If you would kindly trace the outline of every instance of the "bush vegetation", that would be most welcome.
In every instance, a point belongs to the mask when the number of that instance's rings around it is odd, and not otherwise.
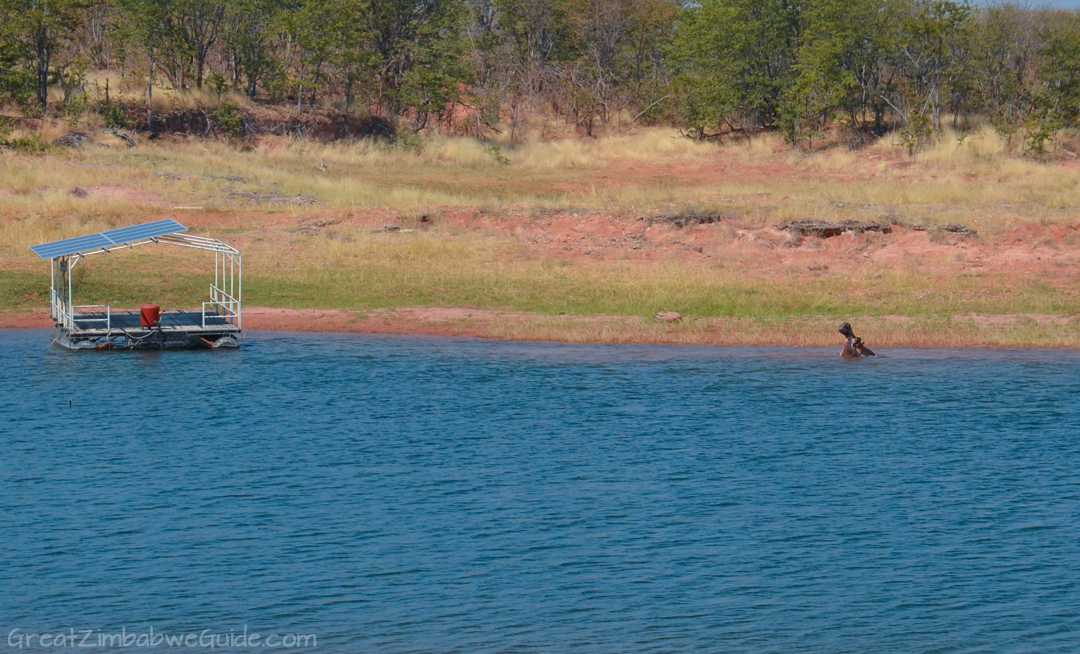
[[[141,89],[149,112],[153,110],[155,88],[193,97],[228,94],[299,109],[366,110],[416,132],[435,128],[484,138],[503,131],[515,142],[554,113],[590,136],[612,123],[660,123],[677,126],[702,139],[774,129],[793,144],[811,148],[829,131],[842,126],[855,146],[896,130],[912,152],[923,147],[946,126],[959,131],[984,121],[1031,154],[1041,154],[1061,130],[1080,128],[1080,14],[1008,3],[981,7],[956,0],[699,0],[424,0],[0,0],[0,97],[28,115],[46,115],[62,91],[64,112],[82,111],[87,102],[87,80],[103,69],[120,75],[127,90]],[[108,122],[121,116],[98,108]]]

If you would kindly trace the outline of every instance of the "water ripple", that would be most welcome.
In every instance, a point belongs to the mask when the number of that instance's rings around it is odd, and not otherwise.
[[[1058,352],[896,351],[879,360],[846,363],[817,350],[572,346],[384,337],[259,335],[238,352],[72,354],[44,349],[40,331],[0,333],[0,519],[0,628],[42,632],[90,629],[184,633],[203,629],[317,634],[320,651],[451,652],[558,651],[616,652],[1076,652],[1080,640],[1080,354]]]

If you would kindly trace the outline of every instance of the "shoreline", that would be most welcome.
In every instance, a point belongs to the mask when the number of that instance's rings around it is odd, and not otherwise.
[[[841,319],[822,317],[771,319],[712,318],[687,316],[676,323],[662,323],[638,316],[586,315],[548,315],[483,309],[406,307],[365,311],[252,307],[244,309],[244,331],[311,333],[344,333],[470,337],[493,340],[603,344],[824,347],[843,345],[835,331]],[[991,348],[1080,349],[1080,317],[1069,316],[1008,314],[1004,315],[956,315],[948,317],[870,316],[845,318],[872,347],[954,348]],[[45,309],[16,312],[0,312],[0,329],[47,329],[54,325]]]

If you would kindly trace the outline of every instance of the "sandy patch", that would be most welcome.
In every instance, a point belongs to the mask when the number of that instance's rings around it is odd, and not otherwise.
[[[47,309],[38,310],[7,314],[0,313],[0,329],[28,329],[51,328],[53,324]]]

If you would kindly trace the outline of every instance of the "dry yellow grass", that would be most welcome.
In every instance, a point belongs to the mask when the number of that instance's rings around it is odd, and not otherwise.
[[[559,313],[648,317],[658,309],[674,309],[692,317],[744,320],[729,338],[742,342],[803,342],[795,333],[814,333],[840,316],[909,316],[917,322],[894,327],[882,322],[877,343],[959,345],[972,338],[983,344],[1080,344],[1074,323],[1022,329],[1002,326],[974,328],[950,320],[966,313],[1074,314],[1073,293],[1029,279],[963,272],[963,266],[927,272],[916,262],[896,270],[872,265],[809,279],[802,270],[755,280],[737,260],[712,264],[663,261],[644,264],[618,259],[573,264],[530,247],[510,233],[470,232],[451,223],[408,235],[375,234],[350,219],[354,212],[409,221],[421,215],[475,209],[516,221],[554,209],[595,211],[623,217],[692,208],[724,210],[749,226],[802,218],[967,223],[989,242],[1021,223],[1075,223],[1080,200],[1079,172],[1058,162],[1021,159],[993,132],[982,130],[961,140],[949,134],[913,158],[887,139],[860,153],[839,147],[812,154],[790,149],[776,135],[730,141],[721,146],[682,139],[675,131],[657,129],[591,140],[571,139],[500,145],[443,136],[423,140],[414,148],[394,148],[371,142],[322,144],[273,137],[252,148],[205,140],[140,141],[135,149],[100,133],[83,151],[53,151],[44,156],[0,153],[0,305],[9,309],[35,307],[45,271],[26,249],[32,244],[167,216],[183,218],[176,206],[205,206],[200,229],[243,245],[249,302],[270,306],[372,309],[399,306],[468,306],[512,309],[550,316],[551,324],[504,325],[493,336],[564,339],[647,340],[662,332],[647,323],[560,324]],[[84,266],[85,301],[140,302],[150,288],[177,303],[197,302],[207,285],[198,260],[189,254],[172,252],[97,259]],[[230,190],[314,198],[319,205],[270,205],[229,197]],[[700,343],[705,326],[690,322],[662,336]],[[344,221],[313,234],[300,232],[298,226],[329,217]],[[75,186],[91,190],[87,199],[71,195]],[[733,228],[715,238],[739,239]]]
[[[784,145],[775,134],[718,146],[683,139],[675,131],[658,129],[594,140],[570,139],[501,147],[463,138],[433,137],[405,150],[365,141],[330,144],[274,139],[248,151],[216,141],[144,142],[132,150],[106,134],[82,152],[57,152],[44,156],[0,156],[0,181],[6,212],[43,216],[61,216],[86,206],[61,198],[71,187],[101,185],[134,188],[160,196],[157,205],[118,197],[90,207],[91,213],[121,214],[138,208],[154,212],[178,203],[251,210],[225,196],[230,189],[312,197],[332,207],[488,207],[504,205],[596,209],[632,213],[663,211],[686,206],[728,208],[747,218],[774,221],[801,217],[831,219],[895,217],[915,222],[963,222],[991,232],[1017,220],[1048,221],[1070,220],[1080,201],[1077,171],[1057,163],[1018,158],[992,131],[982,130],[961,140],[949,134],[912,159],[887,138],[861,154],[840,147],[809,155]],[[51,124],[48,136],[59,135],[63,128]]]

